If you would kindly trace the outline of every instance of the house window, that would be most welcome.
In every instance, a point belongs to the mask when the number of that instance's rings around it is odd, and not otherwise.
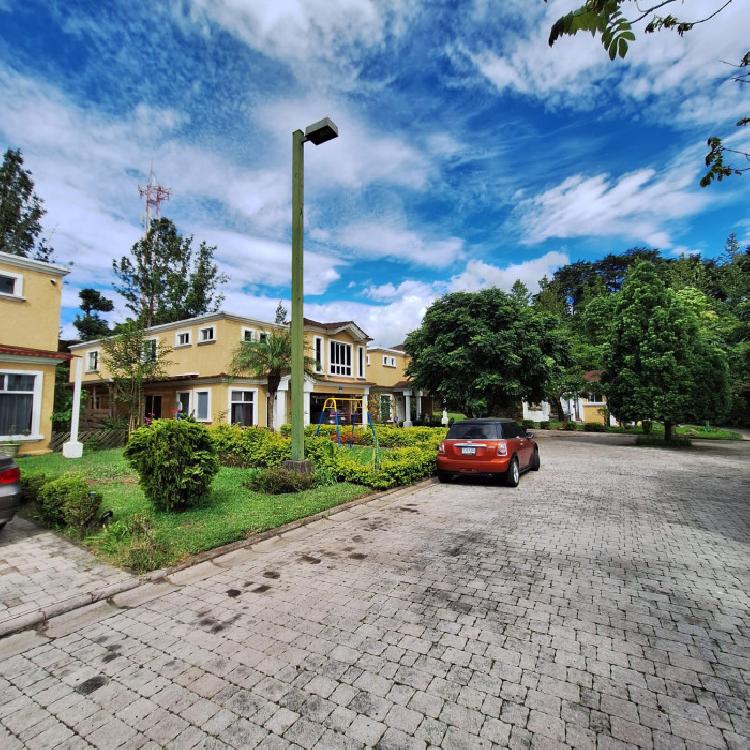
[[[196,419],[199,421],[211,421],[210,410],[210,391],[198,391],[195,393],[196,399],[195,412]]]
[[[314,348],[315,368],[316,372],[321,373],[324,371],[324,367],[323,354],[324,350],[323,345],[323,338],[316,336],[314,339]]]
[[[175,417],[178,419],[186,417],[190,415],[190,392],[177,392],[176,397],[176,410]]]
[[[255,391],[233,390],[230,393],[230,423],[245,426],[252,426],[254,423],[254,407]]]
[[[600,395],[592,392],[588,394],[587,398],[590,403],[603,403],[603,396]]]
[[[364,351],[363,347],[358,347],[357,354],[358,352],[358,357],[357,370],[359,379],[364,377]]]
[[[337,375],[352,377],[352,345],[334,341],[330,341],[330,374]]]
[[[155,362],[157,357],[157,343],[156,339],[149,339],[143,341],[143,361],[146,363],[151,362]]]
[[[0,274],[0,294],[11,296],[19,297],[22,295],[23,277],[20,275],[4,272]]]
[[[202,343],[210,342],[215,340],[215,330],[214,326],[209,326],[199,329],[199,342]]]
[[[161,417],[162,395],[157,395],[149,394],[145,396],[144,403],[144,415],[152,419],[160,419]]]
[[[185,331],[176,333],[175,340],[175,347],[185,347],[190,345],[191,341],[191,335],[189,331]]]
[[[395,356],[383,355],[383,365],[387,367],[396,367],[396,361]]]
[[[241,340],[247,342],[254,341],[254,330],[250,328],[243,327],[241,330]]]
[[[99,367],[99,350],[95,350],[87,353],[86,358],[86,372],[94,372],[98,371]]]
[[[30,374],[26,372],[7,372],[0,372],[0,437],[29,435],[38,432],[39,410],[41,399],[41,374]]]
[[[528,406],[529,410],[536,411],[542,411],[543,407],[542,403],[538,402],[532,402],[528,404]]]
[[[259,342],[263,343],[267,343],[268,336],[267,332],[265,332],[261,331],[260,333],[259,331],[258,338]]]

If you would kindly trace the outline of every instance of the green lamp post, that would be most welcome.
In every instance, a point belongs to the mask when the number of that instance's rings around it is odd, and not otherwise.
[[[317,146],[338,136],[338,129],[331,119],[326,117],[306,128],[304,133],[298,129],[293,132],[292,181],[292,281],[291,320],[292,353],[291,372],[291,414],[292,436],[292,459],[288,467],[303,471],[309,471],[309,465],[304,462],[304,323],[303,300],[303,216],[304,174],[304,144],[307,140]]]

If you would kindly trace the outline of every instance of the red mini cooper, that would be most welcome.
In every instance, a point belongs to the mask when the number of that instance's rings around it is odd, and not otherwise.
[[[495,418],[483,418],[466,420],[455,424],[450,428],[446,438],[438,448],[437,465],[439,481],[445,482],[457,475],[490,475],[503,477],[507,486],[518,487],[521,473],[528,471],[538,471],[541,465],[538,446],[531,433],[511,419]]]

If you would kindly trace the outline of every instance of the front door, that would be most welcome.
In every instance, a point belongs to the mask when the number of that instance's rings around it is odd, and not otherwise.
[[[156,419],[160,419],[162,412],[162,395],[145,395],[145,406],[144,410],[146,418]]]

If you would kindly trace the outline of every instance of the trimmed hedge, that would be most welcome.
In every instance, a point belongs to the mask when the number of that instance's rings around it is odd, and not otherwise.
[[[274,495],[299,492],[310,489],[315,483],[314,475],[289,470],[278,466],[256,472],[245,482],[245,486],[252,490]]]
[[[41,520],[50,525],[67,525],[82,535],[98,516],[102,498],[100,493],[91,491],[83,477],[75,473],[67,473],[52,481],[47,482],[38,490],[37,499],[37,512]]]

